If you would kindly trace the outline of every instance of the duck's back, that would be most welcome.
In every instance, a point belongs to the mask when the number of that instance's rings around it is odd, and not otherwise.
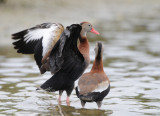
[[[98,74],[100,73],[86,73],[82,75],[78,83],[79,87],[78,85],[80,92],[80,94],[87,94],[93,92],[101,92],[106,89],[109,85],[109,81],[107,77],[104,73],[100,74],[102,73]]]

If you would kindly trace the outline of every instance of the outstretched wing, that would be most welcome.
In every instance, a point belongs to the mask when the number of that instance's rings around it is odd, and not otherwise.
[[[52,73],[54,73],[60,70],[61,69],[66,70],[64,71],[69,72],[76,64],[75,65],[76,60],[78,63],[79,61],[82,62],[84,61],[84,57],[83,56],[79,51],[77,47],[77,41],[80,34],[80,32],[82,28],[79,24],[74,24],[72,25],[67,27],[67,28],[62,34],[60,38],[54,47],[51,54],[49,60],[50,58],[50,69]]]
[[[70,34],[70,31],[66,29],[62,34],[60,38],[57,42],[52,50],[51,54],[50,55],[50,59],[49,57],[50,61],[50,71],[53,73],[57,72],[61,67],[61,66],[64,61],[64,55],[63,57],[62,52],[64,48],[64,46],[66,42],[67,38],[69,38]]]
[[[12,34],[12,39],[16,40],[17,41],[13,42],[14,48],[18,50],[17,51],[18,53],[29,54],[33,54],[36,46],[39,41],[42,41],[42,49],[43,47],[42,56],[48,55],[47,54],[49,50],[50,52],[52,48],[59,38],[64,29],[62,25],[61,24],[51,23],[45,23],[38,25],[29,29],[24,30],[20,32]]]

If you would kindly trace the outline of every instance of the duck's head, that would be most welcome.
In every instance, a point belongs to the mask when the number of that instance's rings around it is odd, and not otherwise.
[[[83,36],[87,36],[85,35],[89,32],[91,32],[95,34],[99,34],[99,32],[94,29],[91,23],[87,22],[83,22],[79,24],[82,26],[81,35]]]
[[[97,42],[96,45],[95,50],[94,48],[95,52],[96,56],[95,54],[96,59],[101,59],[103,54],[103,44],[101,42]]]

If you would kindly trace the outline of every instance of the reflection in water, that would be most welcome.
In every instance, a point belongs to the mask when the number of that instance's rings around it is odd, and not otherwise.
[[[73,116],[77,115],[84,116],[91,116],[89,115],[94,116],[109,116],[107,115],[112,114],[112,111],[110,110],[105,109],[107,110],[90,109],[85,109],[83,108],[77,109],[74,107],[61,106],[64,116],[66,115]]]
[[[129,2],[119,3],[108,1],[106,8],[105,0],[92,5],[96,7],[93,10],[93,16],[96,16],[96,29],[102,34],[99,36],[95,36],[89,35],[90,41],[92,41],[91,46],[91,51],[90,55],[93,62],[94,58],[94,53],[95,41],[102,40],[105,48],[104,55],[104,69],[111,82],[111,90],[108,96],[104,100],[101,110],[97,110],[96,103],[90,103],[86,104],[85,108],[81,108],[80,101],[76,96],[74,90],[71,96],[71,106],[67,108],[65,101],[65,92],[62,97],[62,103],[61,108],[63,115],[71,116],[74,115],[86,116],[91,115],[98,116],[111,115],[109,116],[152,115],[160,115],[160,103],[159,105],[160,97],[160,69],[159,71],[160,63],[160,51],[159,47],[160,39],[160,18],[158,14],[160,6],[159,1],[157,4],[151,1],[146,1],[142,0],[138,2],[133,2],[132,0]],[[23,55],[17,54],[15,50],[11,46],[10,33],[12,33],[27,27],[40,23],[44,22],[50,18],[52,13],[58,17],[59,17],[51,8],[38,2],[38,6],[34,6],[28,4],[27,0],[23,4],[24,7],[18,5],[18,2],[14,2],[18,7],[13,7],[13,2],[9,2],[7,7],[0,6],[0,13],[4,15],[1,19],[1,27],[3,28],[0,32],[1,41],[0,45],[7,43],[0,47],[0,114],[9,115],[52,115],[57,116],[61,115],[59,111],[60,110],[57,103],[57,91],[55,94],[35,91],[36,88],[49,78],[52,76],[49,72],[41,76],[32,55]],[[88,11],[86,15],[83,10],[74,9],[79,11],[70,15],[59,7],[54,5],[59,11],[59,13],[67,14],[63,18],[55,19],[63,23],[62,19],[70,20],[73,24],[72,18],[78,22],[85,20],[77,14],[84,14],[85,19],[89,20],[94,22],[88,14],[89,10],[85,0],[84,10]],[[61,1],[66,9],[70,6],[68,10],[72,13],[76,2],[68,3]],[[42,11],[42,15],[39,11],[39,5],[47,8],[48,12]],[[34,14],[33,11],[28,11],[28,8],[34,9],[34,11],[40,14]],[[12,26],[8,24],[8,23],[11,18],[13,19]],[[88,72],[92,65],[92,63],[87,70]],[[24,16],[24,11],[28,14]],[[70,22],[63,22],[67,24],[70,24]],[[17,13],[8,13],[12,11]],[[13,14],[17,16],[17,18],[13,16]],[[25,18],[18,19],[23,16]],[[55,3],[60,4],[60,1]],[[22,11],[17,8],[20,7]],[[8,7],[8,10],[4,9]],[[33,19],[29,18],[33,16]],[[21,27],[17,26],[21,24]]]

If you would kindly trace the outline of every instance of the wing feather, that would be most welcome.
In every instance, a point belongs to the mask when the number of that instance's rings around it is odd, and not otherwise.
[[[62,63],[63,65],[64,60],[64,56],[62,56],[62,52],[64,48],[64,46],[66,42],[68,37],[69,37],[70,33],[68,30],[64,30],[64,31],[61,36],[57,43],[55,45],[53,49],[52,50],[51,54],[50,55],[50,59],[49,57],[50,61],[50,69],[52,73],[54,73],[58,71],[59,70],[60,70]]]
[[[34,52],[35,47],[38,42],[42,39],[42,48],[43,46],[42,56],[45,56],[50,48],[51,50],[55,44],[58,40],[60,36],[64,29],[62,25],[61,24],[51,23],[44,23],[39,25],[38,25],[29,29],[24,30],[20,32],[12,34],[12,39],[16,40],[17,41],[13,42],[14,48],[18,50],[16,51],[19,53],[29,54],[33,54]]]
[[[57,43],[54,47],[50,56],[50,69],[52,73],[54,73],[60,70],[61,69],[65,70],[65,72],[69,72],[74,68],[76,64],[74,63],[78,62],[82,62],[84,61],[84,57],[83,56],[79,51],[77,47],[77,42],[81,29],[82,29],[80,25],[72,24],[74,25],[72,25],[68,27],[67,28],[62,34],[58,42]],[[75,29],[72,29],[73,28]]]

